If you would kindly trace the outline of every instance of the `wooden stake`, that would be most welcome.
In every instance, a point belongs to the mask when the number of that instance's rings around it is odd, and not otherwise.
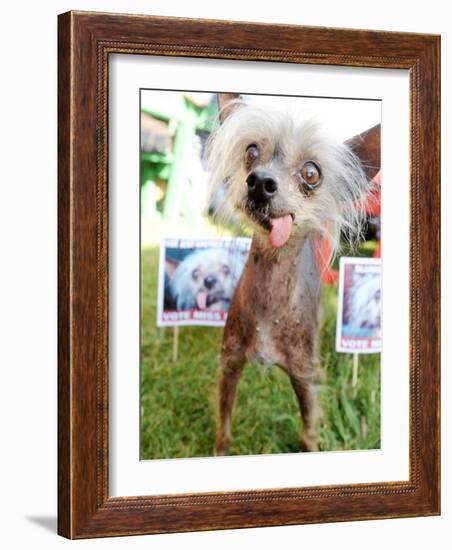
[[[173,362],[176,362],[178,358],[178,351],[179,331],[179,327],[175,325],[173,332],[173,341],[172,358]]]
[[[352,383],[352,387],[355,388],[357,384],[358,374],[358,368],[359,354],[355,353],[354,355],[353,353],[353,364]]]

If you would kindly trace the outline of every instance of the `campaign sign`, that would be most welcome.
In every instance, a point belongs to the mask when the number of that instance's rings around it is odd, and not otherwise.
[[[157,318],[157,326],[199,325],[204,326],[224,326],[234,290],[240,277],[250,249],[251,239],[222,237],[196,239],[178,238],[164,239],[160,247]]]
[[[337,316],[336,339],[336,351],[352,353],[376,353],[381,351],[381,260],[372,258],[356,258],[342,257],[340,261],[339,282],[339,294]]]

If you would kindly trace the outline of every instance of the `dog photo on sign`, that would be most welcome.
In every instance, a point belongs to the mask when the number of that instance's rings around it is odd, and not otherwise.
[[[237,239],[220,238],[207,240],[177,239],[165,239],[160,248],[160,263],[164,270],[164,290],[160,291],[161,303],[157,315],[157,325],[162,326],[175,326],[175,323],[184,324],[204,324],[208,326],[223,326],[225,321],[235,288],[243,270],[249,250],[249,239]]]
[[[194,92],[141,90],[141,427],[140,450],[142,459],[371,449],[380,448],[380,353],[363,355],[356,388],[351,385],[353,355],[335,351],[338,298],[338,266],[340,258],[380,258],[380,136],[381,102],[376,100],[274,96],[232,92]],[[355,303],[347,304],[347,315],[362,327],[373,327],[380,318],[381,288],[375,289],[376,279],[356,280]]]

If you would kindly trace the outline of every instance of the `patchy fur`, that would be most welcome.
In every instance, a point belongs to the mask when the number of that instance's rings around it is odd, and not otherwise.
[[[318,328],[320,292],[320,274],[315,261],[315,235],[321,233],[331,241],[332,256],[337,253],[342,233],[352,242],[360,238],[364,219],[363,206],[365,192],[369,190],[367,179],[358,159],[347,145],[331,140],[315,119],[299,118],[295,111],[282,112],[234,99],[228,102],[220,114],[221,124],[211,137],[208,146],[208,157],[212,196],[218,196],[218,189],[225,184],[226,190],[217,211],[219,219],[227,222],[233,212],[239,212],[243,223],[254,231],[250,254],[233,296],[224,332],[220,361],[220,370],[216,453],[221,456],[228,452],[231,437],[232,415],[238,382],[246,361],[277,365],[288,374],[299,403],[303,426],[300,441],[302,449],[308,451],[318,450],[315,426],[317,414],[316,395],[313,383],[314,358]],[[310,161],[319,169],[321,175],[316,185],[308,186],[303,170]]]

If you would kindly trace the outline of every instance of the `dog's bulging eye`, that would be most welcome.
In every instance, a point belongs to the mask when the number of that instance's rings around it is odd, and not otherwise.
[[[225,265],[224,266],[223,264],[222,269],[224,275],[228,275],[230,274],[230,270],[229,266]]]
[[[301,177],[306,187],[311,190],[317,187],[321,182],[321,171],[319,166],[313,161],[306,161],[303,166],[301,170]]]
[[[195,281],[199,278],[200,274],[199,270],[198,269],[194,269],[192,272],[192,277]]]
[[[259,155],[259,150],[256,144],[253,143],[248,146],[246,150],[245,159],[247,164],[250,165],[252,164],[258,159]]]

